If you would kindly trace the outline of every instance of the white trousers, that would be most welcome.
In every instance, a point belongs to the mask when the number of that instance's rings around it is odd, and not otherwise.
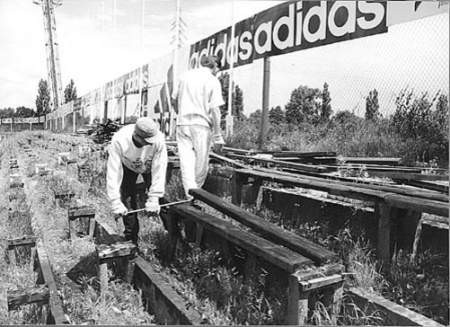
[[[188,194],[189,189],[198,188],[202,187],[206,179],[208,173],[209,155],[211,144],[211,131],[209,127],[197,125],[183,125],[181,126],[177,126],[177,134],[176,134],[182,179],[183,186],[188,199],[193,197]]]

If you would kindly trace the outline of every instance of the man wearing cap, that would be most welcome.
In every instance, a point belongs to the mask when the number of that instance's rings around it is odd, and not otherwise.
[[[180,79],[179,85],[172,96],[174,100],[174,105],[178,109],[177,124],[177,133],[176,133],[180,163],[180,168],[182,176],[183,187],[188,198],[192,198],[188,193],[189,189],[198,188],[202,187],[206,179],[208,171],[209,153],[212,144],[214,144],[215,150],[220,150],[224,142],[221,132],[220,125],[220,106],[225,105],[222,96],[221,85],[216,75],[220,68],[220,62],[217,56],[203,56],[200,63],[202,67],[190,70],[183,75]]]
[[[114,214],[123,216],[125,238],[136,244],[138,239],[139,225],[136,213],[127,215],[128,210],[137,209],[137,196],[136,181],[139,174],[144,178],[146,191],[149,187],[145,208],[148,213],[159,214],[159,200],[164,193],[167,164],[167,152],[164,135],[160,132],[157,124],[151,118],[143,117],[137,120],[136,124],[126,125],[114,134],[109,149],[109,155],[107,165],[107,194],[111,202],[112,208]]]

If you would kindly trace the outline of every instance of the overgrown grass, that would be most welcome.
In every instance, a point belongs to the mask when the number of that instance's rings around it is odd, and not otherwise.
[[[265,142],[265,149],[274,151],[286,150],[307,152],[326,151],[334,151],[343,156],[396,157],[402,158],[404,164],[412,165],[427,164],[435,162],[441,167],[447,168],[448,164],[448,96],[444,95],[431,99],[428,94],[418,95],[406,91],[400,94],[396,102],[397,110],[392,116],[373,120],[369,120],[359,117],[348,111],[337,112],[329,121],[316,124],[304,123],[294,125],[285,123],[284,119],[272,121]],[[233,136],[227,140],[227,144],[232,147],[248,149],[257,149],[260,130],[260,115],[251,115],[250,118],[236,119]]]
[[[420,312],[445,325],[449,324],[449,269],[448,254],[444,253],[436,253],[426,250],[418,255],[415,261],[411,263],[410,254],[400,251],[394,256],[387,277],[390,287],[384,289],[384,295],[392,300],[405,306],[412,310]]]
[[[63,306],[65,310],[70,316],[72,323],[79,324],[122,325],[132,325],[153,324],[154,318],[145,312],[140,293],[133,289],[131,285],[119,281],[109,282],[107,291],[100,296],[98,292],[94,287],[94,279],[82,281],[82,291],[73,293],[73,289],[66,286],[62,289]]]

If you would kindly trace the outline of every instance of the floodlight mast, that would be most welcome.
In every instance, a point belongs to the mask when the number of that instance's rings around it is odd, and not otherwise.
[[[45,46],[46,48],[47,58],[48,84],[50,89],[51,99],[51,111],[57,110],[62,104],[62,87],[58,44],[56,40],[56,25],[54,13],[54,7],[63,5],[61,0],[33,0],[33,3],[41,6],[43,11],[44,23],[44,28],[47,38]]]

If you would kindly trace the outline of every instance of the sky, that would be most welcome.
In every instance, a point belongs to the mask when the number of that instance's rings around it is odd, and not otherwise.
[[[78,95],[82,95],[154,58],[159,57],[169,52],[171,36],[170,25],[175,16],[175,0],[62,0],[63,4],[55,10],[62,82],[63,89],[73,78],[78,91]],[[34,107],[39,79],[47,77],[45,42],[42,9],[30,0],[0,0],[0,108],[22,106]],[[188,28],[186,43],[190,44],[231,24],[231,0],[182,0],[182,16]],[[278,1],[236,1],[235,19],[242,19],[278,3]],[[144,24],[142,24],[142,2],[144,2]],[[216,13],[215,17],[211,20],[211,13]],[[144,26],[144,38],[142,38],[142,26]]]
[[[371,89],[376,88],[380,96],[381,111],[387,113],[392,112],[394,99],[401,89],[407,87],[419,93],[424,91],[435,92],[440,89],[448,94],[449,54],[449,14],[443,14],[389,27],[388,33],[273,57],[271,61],[271,77],[270,106],[285,106],[293,89],[301,85],[319,88],[327,81],[331,94],[333,111],[350,110],[363,115],[365,98]],[[73,78],[78,90],[78,95],[82,95],[134,69],[140,65],[169,53],[171,36],[170,25],[174,18],[175,0],[62,0],[63,4],[55,10],[63,89]],[[42,9],[30,0],[0,0],[0,108],[24,106],[34,108],[39,79],[46,78],[47,73]],[[187,24],[186,44],[191,44],[230,25],[232,14],[232,0],[181,0],[183,21]],[[247,114],[261,107],[262,97],[262,59],[235,69],[235,79],[244,92],[244,105]],[[235,20],[238,21],[279,3],[279,1],[235,1],[234,10]],[[142,29],[142,6],[144,2],[144,29]]]

